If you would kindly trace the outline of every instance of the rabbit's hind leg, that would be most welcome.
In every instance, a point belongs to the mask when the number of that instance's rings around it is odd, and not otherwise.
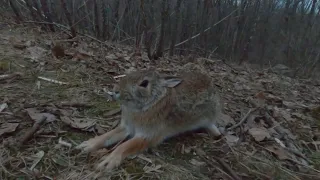
[[[101,169],[100,170],[104,169],[105,165],[107,165],[106,168],[108,170],[115,168],[121,164],[122,160],[131,155],[134,155],[145,150],[150,146],[158,144],[162,139],[161,138],[147,139],[142,137],[138,137],[136,136],[118,146],[114,151],[105,158],[102,162],[98,164],[97,169]]]
[[[81,143],[81,144],[76,147],[76,149],[82,149],[82,151],[87,152],[91,152],[105,147],[106,148],[113,144],[118,142],[124,140],[128,135],[125,128],[119,126],[114,129],[106,133],[99,136],[97,136]]]

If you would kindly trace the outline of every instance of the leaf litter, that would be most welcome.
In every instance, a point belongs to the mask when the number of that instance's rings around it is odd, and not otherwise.
[[[267,129],[265,128],[251,128],[250,130],[249,128],[249,133],[255,140],[255,141],[259,142],[269,138],[271,137]]]
[[[56,120],[56,116],[50,113],[42,112],[39,110],[35,108],[28,108],[24,110],[28,111],[27,112],[29,116],[32,120],[36,122],[37,121],[39,121],[42,117],[46,117],[46,121],[48,122],[52,122]]]
[[[145,53],[134,55],[134,49],[128,46],[116,45],[112,48],[102,46],[96,42],[80,37],[73,46],[61,40],[64,56],[43,45],[51,37],[43,33],[35,37],[17,27],[12,33],[16,40],[6,41],[0,45],[0,57],[12,58],[15,62],[11,69],[0,71],[0,77],[5,77],[0,82],[3,89],[0,93],[0,97],[7,97],[0,100],[0,135],[3,141],[23,142],[19,149],[4,143],[0,145],[0,156],[1,160],[0,179],[8,179],[14,177],[46,177],[50,179],[87,179],[96,175],[93,166],[101,158],[96,152],[89,156],[89,160],[72,152],[73,146],[98,134],[111,130],[119,120],[120,107],[108,98],[107,92],[112,90],[112,84],[122,78],[127,71],[156,67],[161,71],[173,74],[184,66],[194,66],[179,57],[166,57],[152,64]],[[214,140],[206,133],[184,134],[173,138],[152,149],[152,152],[143,152],[136,158],[125,161],[117,171],[103,174],[108,178],[133,177],[151,179],[222,179],[228,177],[248,179],[314,179],[319,177],[320,163],[319,156],[320,152],[320,100],[319,95],[320,89],[316,82],[289,78],[266,70],[257,72],[248,65],[245,69],[234,64],[228,65],[223,61],[211,59],[195,58],[194,63],[205,65],[204,68],[212,77],[224,103],[221,121],[227,131],[222,139]],[[21,79],[8,79],[7,75],[19,73],[25,72]],[[39,77],[48,83],[41,83],[41,88],[34,87],[35,82]],[[48,132],[48,136],[39,136],[44,132]],[[10,44],[16,48],[10,48],[4,44]],[[48,52],[52,52],[55,56],[47,56]],[[64,59],[58,62],[55,58]],[[74,60],[82,60],[76,64]],[[100,151],[105,154],[110,151]]]
[[[5,134],[14,132],[19,125],[19,123],[3,123],[2,125],[1,123],[0,130],[0,137]]]

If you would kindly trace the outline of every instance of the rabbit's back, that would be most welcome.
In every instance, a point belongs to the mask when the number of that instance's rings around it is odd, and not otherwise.
[[[189,123],[191,126],[197,124],[200,126],[203,124],[207,124],[208,121],[214,121],[220,112],[220,104],[218,96],[213,85],[212,81],[210,77],[202,73],[198,72],[185,72],[180,74],[183,79],[181,84],[175,88],[171,89],[170,93],[174,101],[172,108],[166,119],[167,123],[173,126],[184,124],[186,127]]]

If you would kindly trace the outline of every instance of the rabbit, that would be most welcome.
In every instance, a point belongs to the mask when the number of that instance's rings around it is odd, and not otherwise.
[[[219,99],[211,79],[208,75],[196,70],[182,70],[179,76],[164,75],[154,70],[145,70],[132,72],[122,78],[114,90],[114,96],[120,103],[122,112],[120,124],[114,129],[106,133],[83,142],[77,148],[87,152],[91,152],[102,148],[106,148],[113,144],[122,141],[124,142],[115,148],[115,150],[106,157],[102,162],[98,164],[97,169],[105,169],[110,170],[119,166],[124,159],[129,156],[134,155],[147,149],[158,145],[166,139],[187,131],[191,131],[201,128],[205,128],[215,137],[221,137],[222,133],[217,126],[218,121],[221,110]],[[125,141],[128,136],[132,139]]]

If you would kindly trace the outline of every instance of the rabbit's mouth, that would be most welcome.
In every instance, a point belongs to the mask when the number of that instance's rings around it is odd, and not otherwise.
[[[113,100],[114,100],[118,101],[120,98],[120,92],[118,91],[113,91],[115,92],[108,91],[107,94],[109,94]]]

